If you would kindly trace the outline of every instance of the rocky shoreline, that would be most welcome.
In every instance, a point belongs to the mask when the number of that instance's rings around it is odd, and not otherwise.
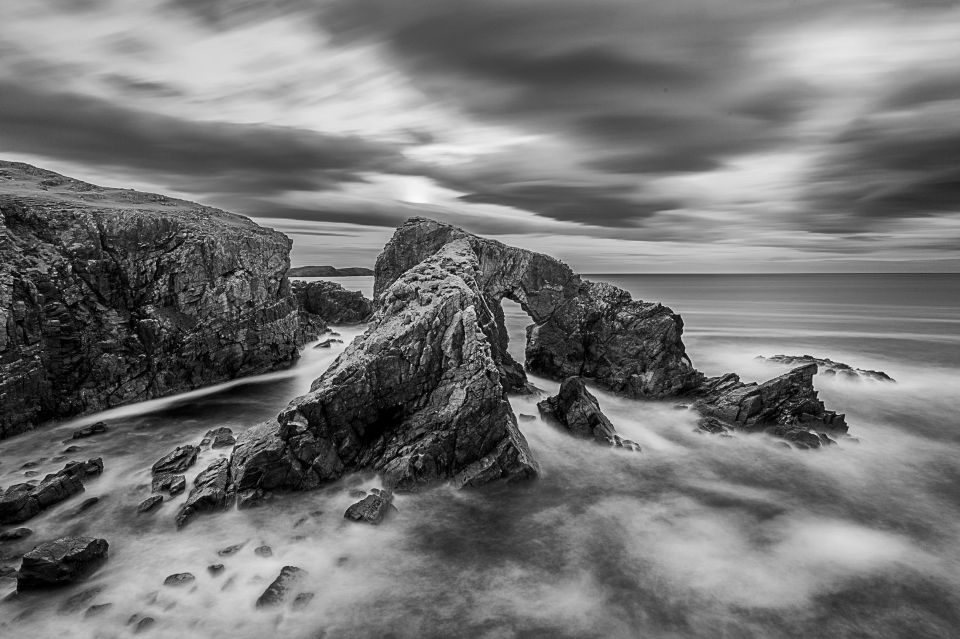
[[[309,392],[292,400],[275,418],[235,435],[228,427],[210,430],[199,444],[182,444],[152,465],[150,494],[136,508],[137,516],[150,517],[171,496],[190,490],[172,520],[181,529],[201,514],[260,505],[275,492],[315,489],[357,472],[377,474],[384,488],[352,495],[360,499],[343,514],[348,521],[378,525],[394,513],[393,492],[416,492],[445,481],[461,489],[533,479],[542,472],[510,406],[509,395],[536,393],[525,370],[561,382],[558,393],[536,404],[544,419],[573,436],[640,454],[640,445],[620,436],[586,383],[632,399],[671,400],[689,406],[702,433],[764,432],[795,448],[815,448],[836,442],[848,431],[844,416],[826,409],[812,384],[819,365],[810,361],[765,383],[744,383],[733,373],[710,379],[694,367],[682,342],[683,319],[663,304],[637,300],[613,285],[586,281],[559,260],[481,237],[426,218],[412,218],[398,228],[376,262],[374,302],[326,281],[291,286],[285,277],[290,242],[276,233],[215,210],[184,210],[177,200],[162,214],[119,206],[121,195],[142,203],[146,195],[102,189],[9,162],[1,167],[8,179],[48,182],[57,195],[32,201],[0,194],[5,237],[21,270],[4,268],[4,372],[26,371],[19,384],[2,385],[5,436],[48,418],[93,410],[289,363],[308,334],[327,330],[326,323],[368,323],[366,328],[313,383]],[[72,463],[40,482],[17,484],[0,493],[0,523],[18,524],[84,488],[80,479],[99,474],[104,465],[100,459]],[[510,357],[501,301],[516,300],[533,321],[526,331],[526,367]],[[63,538],[36,554],[40,557],[90,553],[90,565],[106,557],[106,540]],[[283,600],[299,569],[288,565],[256,604],[267,607]],[[188,484],[185,475],[205,446],[225,450]],[[65,322],[52,317],[89,319],[89,335],[63,340]],[[63,392],[63,406],[48,406],[53,391],[74,383],[82,371],[90,380]],[[96,424],[73,434],[82,438],[108,432],[107,424]],[[67,212],[56,213],[68,192],[73,196]],[[95,207],[77,194],[104,196]],[[171,369],[162,376],[147,374],[162,363]],[[302,592],[294,599],[306,605],[313,594]],[[117,386],[119,378],[137,371],[130,382]],[[21,576],[31,568],[25,556]]]

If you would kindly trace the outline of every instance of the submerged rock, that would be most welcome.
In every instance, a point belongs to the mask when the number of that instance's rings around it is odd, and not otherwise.
[[[225,569],[224,564],[212,564],[207,567],[207,570],[210,575],[215,577],[220,575]]]
[[[320,280],[312,282],[293,282],[292,289],[299,302],[302,309],[318,316],[326,322],[333,324],[352,324],[365,322],[369,320],[373,313],[373,303],[359,292],[346,290],[340,285],[334,282]]]
[[[38,546],[24,555],[18,577],[18,590],[36,589],[63,585],[78,581],[97,567],[107,556],[109,545],[107,540],[87,537],[65,537]]]
[[[257,556],[267,558],[272,556],[273,552],[271,547],[267,545],[261,545],[254,549],[254,552]]]
[[[107,423],[100,421],[72,432],[72,439],[77,439],[86,438],[94,435],[103,433],[107,431]]]
[[[302,592],[297,594],[292,604],[292,609],[296,611],[306,608],[316,595],[312,592]]]
[[[759,356],[755,358],[773,363],[797,366],[816,364],[821,375],[834,376],[855,380],[866,379],[884,382],[895,382],[895,380],[883,371],[855,368],[847,364],[824,358],[818,358],[807,354],[800,356],[780,354],[768,357]]]
[[[21,527],[12,529],[0,532],[0,542],[18,541],[29,536],[34,532],[30,529],[25,527]]]
[[[230,465],[228,459],[217,459],[198,475],[186,501],[179,511],[176,517],[177,528],[182,528],[196,515],[203,512],[212,512],[226,509],[232,505],[235,495],[230,484]]]
[[[301,342],[300,315],[286,275],[292,241],[281,233],[259,226],[246,218],[201,205],[159,195],[92,185],[24,164],[0,161],[0,318],[0,438],[23,432],[43,422],[167,395],[286,366],[296,359]]]
[[[187,445],[183,446],[179,446],[173,451],[169,453],[156,462],[152,467],[152,473],[155,475],[181,473],[190,468],[196,461],[199,451],[199,447],[192,445]]]
[[[282,604],[291,589],[301,582],[308,573],[303,569],[293,566],[284,566],[277,577],[267,588],[257,600],[256,605],[259,608],[276,606]]]
[[[549,420],[561,426],[576,436],[590,439],[618,447],[626,447],[639,452],[640,447],[634,442],[619,437],[610,421],[601,411],[598,400],[589,391],[580,377],[570,377],[563,381],[556,396],[552,396],[537,404],[540,413]]]

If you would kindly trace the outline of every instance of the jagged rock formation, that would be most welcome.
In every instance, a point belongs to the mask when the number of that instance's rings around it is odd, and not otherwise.
[[[821,375],[836,376],[857,381],[864,379],[886,382],[895,382],[895,380],[883,371],[855,368],[847,364],[824,358],[818,358],[810,355],[794,356],[781,354],[768,357],[758,356],[757,358],[768,362],[796,366],[816,364]]]
[[[291,243],[287,237],[234,214],[165,196],[96,186],[20,163],[0,161],[0,439],[26,430],[46,420],[66,417],[169,394],[288,365],[296,358],[303,338],[298,310],[286,277]]]
[[[613,286],[585,281],[556,259],[474,236],[454,227],[415,217],[398,229],[376,262],[376,310],[366,333],[356,339],[303,396],[296,399],[275,420],[263,423],[240,435],[229,465],[230,489],[248,503],[257,503],[266,490],[311,489],[354,471],[378,471],[389,487],[409,491],[444,479],[460,486],[475,486],[496,480],[532,477],[538,472],[506,398],[507,392],[524,390],[528,385],[523,368],[509,356],[501,302],[504,297],[518,301],[535,322],[527,331],[527,365],[538,373],[560,379],[581,375],[612,391],[634,397],[694,397],[704,418],[703,429],[766,429],[788,439],[801,440],[800,431],[820,440],[813,430],[843,432],[843,416],[824,409],[811,384],[815,366],[757,385],[743,384],[735,374],[708,380],[692,366],[681,341],[682,320],[661,304],[633,301],[628,293]],[[540,408],[575,432],[631,448],[637,445],[618,437],[580,380],[566,381],[560,395],[542,404]]]
[[[59,586],[75,582],[81,579],[106,559],[109,546],[107,540],[87,537],[65,537],[38,546],[24,555],[18,575],[17,584],[18,590],[26,590]]]
[[[353,471],[366,470],[381,472],[387,485],[408,491],[447,478],[462,486],[478,485],[498,479],[514,480],[533,476],[538,472],[508,402],[490,342],[482,329],[495,319],[479,285],[480,263],[467,241],[453,241],[409,270],[381,292],[371,328],[355,340],[313,385],[310,393],[295,400],[280,414],[276,423],[265,423],[240,436],[231,464],[236,490],[315,487]]]
[[[700,428],[706,432],[719,433],[732,429],[748,431],[764,431],[792,442],[803,448],[815,448],[828,441],[827,434],[846,434],[848,429],[844,415],[827,410],[813,387],[812,379],[817,372],[817,364],[808,364],[761,384],[744,384],[735,373],[709,379],[696,392],[698,398],[693,406],[702,416]]]
[[[308,575],[307,571],[295,566],[284,566],[279,574],[261,595],[257,600],[256,607],[260,608],[276,606],[283,603],[288,593],[293,589]]]
[[[180,509],[176,517],[177,528],[182,528],[196,515],[203,512],[212,512],[226,509],[232,505],[234,496],[233,488],[230,482],[230,462],[226,459],[218,459],[212,463],[196,477],[194,485],[189,494],[187,500]]]
[[[388,491],[382,491],[374,488],[371,493],[349,507],[344,514],[344,518],[354,522],[365,523],[372,525],[379,525],[392,512],[398,510],[392,503],[392,494]]]
[[[357,291],[348,291],[337,283],[326,281],[296,282],[292,283],[292,289],[299,302],[301,308],[307,312],[316,315],[326,322],[333,324],[352,324],[365,322],[369,320],[373,312],[373,303]]]
[[[509,389],[524,387],[523,369],[507,354],[501,302],[504,297],[518,302],[534,322],[527,330],[526,365],[530,371],[557,379],[578,376],[589,378],[611,390],[632,397],[668,397],[697,387],[703,378],[688,359],[681,339],[682,319],[662,304],[632,300],[628,292],[609,284],[584,281],[565,264],[549,256],[509,246],[468,233],[455,227],[424,218],[412,218],[397,230],[376,261],[374,294],[376,298],[404,273],[450,242],[466,241],[479,264],[477,284],[494,320],[484,326]]]
[[[85,462],[71,461],[56,473],[49,474],[37,485],[27,483],[15,484],[0,493],[0,524],[20,523],[28,520],[50,507],[65,500],[71,496],[85,490],[82,480],[102,474],[103,468],[102,458],[95,458]]]
[[[623,447],[637,451],[641,449],[635,442],[621,438],[610,421],[601,411],[598,400],[586,387],[582,379],[578,377],[570,377],[562,382],[557,395],[537,403],[538,410],[545,419],[562,427],[575,436],[590,439],[617,447]]]
[[[287,272],[288,277],[339,277],[370,276],[374,275],[373,270],[365,267],[352,267],[338,268],[327,265],[322,266],[306,266],[290,268]]]

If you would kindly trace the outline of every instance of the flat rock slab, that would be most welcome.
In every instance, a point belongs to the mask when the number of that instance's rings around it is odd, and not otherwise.
[[[153,492],[161,492],[167,490],[172,497],[184,492],[186,488],[186,481],[184,475],[164,473],[154,476],[151,487]]]
[[[25,538],[33,533],[31,529],[24,527],[17,528],[0,532],[0,542],[5,542],[16,541]]]
[[[191,583],[195,581],[195,577],[192,573],[187,572],[183,573],[170,574],[164,581],[164,586],[180,587]]]
[[[160,506],[163,501],[163,497],[160,495],[152,495],[139,504],[137,508],[137,513],[145,513],[153,510]]]
[[[87,426],[72,432],[72,439],[80,439],[107,432],[108,428],[106,423],[101,421]]]
[[[38,589],[64,585],[78,581],[91,572],[107,557],[109,545],[105,539],[85,537],[65,537],[38,546],[24,555],[18,577],[18,590]]]
[[[205,434],[203,442],[209,443],[212,448],[232,447],[236,442],[233,432],[230,428],[221,427],[209,431]]]
[[[199,452],[199,447],[192,445],[180,446],[156,462],[152,467],[152,473],[156,475],[164,473],[175,474],[184,472],[195,463]]]

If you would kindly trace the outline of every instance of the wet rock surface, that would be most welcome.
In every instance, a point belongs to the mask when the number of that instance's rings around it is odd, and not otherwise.
[[[813,386],[813,377],[817,372],[817,364],[808,364],[760,384],[745,384],[734,374],[708,379],[695,395],[697,399],[692,406],[701,414],[700,428],[707,432],[720,432],[725,428],[754,432],[763,431],[807,448],[819,448],[822,442],[817,433],[846,434],[848,429],[844,415],[826,409]]]
[[[103,467],[102,459],[96,458],[85,462],[71,461],[56,473],[47,475],[39,484],[24,483],[12,485],[0,493],[0,523],[7,524],[24,522],[50,507],[84,490],[83,479],[96,476],[102,473]]]
[[[171,496],[175,496],[185,491],[186,487],[186,481],[184,475],[164,473],[153,476],[151,484],[151,488],[153,492],[157,492],[168,491]]]
[[[211,448],[217,448],[230,447],[234,445],[236,441],[232,430],[228,428],[222,427],[207,432],[204,437],[202,444],[209,444]]]
[[[291,592],[307,575],[306,571],[295,566],[284,566],[281,570],[279,574],[256,601],[256,607],[260,608],[280,606]]]
[[[51,542],[43,543],[24,555],[17,580],[19,590],[37,589],[63,585],[75,582],[87,575],[107,558],[109,543],[103,539],[84,537],[64,537]]]
[[[310,393],[293,401],[280,415],[277,423],[266,423],[241,436],[233,455],[233,477],[238,489],[313,488],[359,469],[380,472],[390,486],[408,490],[449,478],[459,485],[478,485],[499,479],[511,480],[535,477],[537,470],[505,396],[505,390],[482,325],[492,319],[478,288],[479,262],[467,242],[455,242],[409,271],[380,296],[378,311],[368,331],[354,341],[324,374],[314,382]]]
[[[634,442],[620,438],[610,420],[601,411],[598,400],[589,391],[580,377],[569,377],[561,383],[558,394],[538,403],[537,406],[542,416],[549,421],[562,427],[575,436],[592,439],[598,442],[639,451],[640,447]]]
[[[107,432],[108,428],[105,422],[100,421],[72,432],[72,439],[80,439]]]
[[[181,473],[188,469],[195,463],[200,449],[197,446],[189,445],[179,446],[173,451],[169,453],[156,462],[152,467],[152,473],[155,475]]]
[[[368,495],[358,502],[350,506],[344,513],[344,518],[354,522],[367,523],[373,525],[379,525],[393,511],[397,511],[396,507],[392,503],[392,497],[389,493],[381,492]]]
[[[196,579],[193,573],[185,572],[183,573],[178,573],[172,574],[166,577],[163,583],[164,586],[175,587],[181,587],[193,583]]]
[[[161,505],[163,501],[163,497],[160,495],[153,495],[140,503],[137,508],[137,513],[139,514],[153,511]]]
[[[844,363],[808,355],[799,356],[779,354],[768,357],[758,356],[757,358],[768,362],[793,366],[800,366],[812,364],[816,364],[820,375],[835,376],[846,379],[855,380],[865,379],[884,382],[895,382],[895,380],[883,371],[856,368]]]
[[[17,541],[25,538],[29,536],[34,532],[30,529],[25,527],[20,527],[0,532],[0,542],[4,542]]]
[[[246,218],[190,202],[131,190],[99,187],[25,164],[0,161],[0,318],[0,439],[30,429],[43,422],[176,393],[226,380],[283,367],[295,360],[303,340],[298,307],[286,277],[291,241],[281,233],[261,227]]]
[[[347,290],[335,282],[325,281],[306,282],[298,281],[292,283],[292,289],[302,309],[317,316],[327,323],[336,324],[352,324],[365,322],[369,320],[373,313],[373,303],[359,292]]]
[[[185,503],[180,509],[176,517],[177,528],[181,528],[198,514],[223,510],[231,506],[235,496],[230,480],[230,465],[228,459],[219,459],[210,464],[207,468],[198,475]]]

